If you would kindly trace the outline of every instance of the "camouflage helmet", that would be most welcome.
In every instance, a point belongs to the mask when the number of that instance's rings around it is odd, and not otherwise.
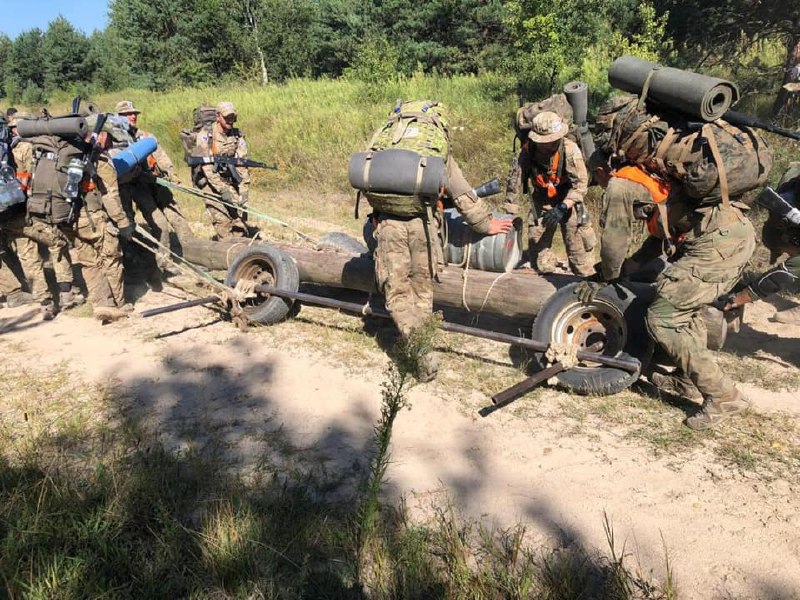
[[[568,134],[568,126],[555,112],[544,111],[535,116],[532,122],[530,131],[528,135],[529,139],[536,143],[547,143],[559,140]]]

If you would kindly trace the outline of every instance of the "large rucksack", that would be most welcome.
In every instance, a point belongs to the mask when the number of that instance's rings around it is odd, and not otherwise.
[[[680,183],[684,192],[690,197],[700,200],[702,204],[713,204],[727,197],[735,197],[766,184],[773,161],[773,151],[760,132],[752,128],[735,126],[721,119],[707,123],[695,123],[679,113],[652,110],[635,96],[628,95],[611,99],[599,109],[595,126],[595,143],[600,150],[625,162],[643,166],[649,171]]]
[[[216,119],[216,107],[204,104],[195,108],[192,114],[193,124],[190,129],[182,129],[180,132],[180,137],[184,152],[184,158],[188,163],[188,158],[195,153],[196,143],[198,133],[204,129],[210,131]],[[204,187],[205,183],[205,177],[200,166],[190,166],[192,181],[199,187]]]
[[[54,136],[38,136],[27,139],[32,143],[34,157],[28,203],[28,212],[54,224],[67,223],[77,216],[73,200],[66,197],[64,191],[68,180],[67,169],[73,159],[83,160],[84,148],[80,140],[69,140]]]
[[[446,186],[446,166],[450,150],[450,142],[447,117],[443,106],[437,102],[428,100],[399,101],[386,122],[375,132],[365,152],[356,153],[351,156],[348,175],[351,185],[362,193],[375,211],[402,216],[424,214],[428,202],[441,194]]]
[[[551,96],[539,102],[523,104],[517,111],[514,124],[516,135],[514,142],[514,150],[516,153],[516,142],[518,139],[523,146],[528,139],[528,135],[531,129],[534,118],[539,114],[543,112],[552,112],[556,114],[568,125],[569,129],[568,137],[576,142],[578,141],[573,121],[573,109],[564,93],[560,93]]]

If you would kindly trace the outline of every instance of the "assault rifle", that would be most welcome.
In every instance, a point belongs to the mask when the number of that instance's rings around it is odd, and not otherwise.
[[[236,183],[241,183],[242,178],[236,167],[245,167],[264,168],[273,170],[277,170],[277,164],[269,165],[265,163],[245,158],[214,156],[188,156],[186,160],[190,167],[208,164],[213,164],[217,173],[222,169],[227,170]]]
[[[722,119],[730,123],[739,127],[748,127],[760,129],[786,137],[796,140],[800,140],[800,131],[795,131],[773,125],[754,116],[735,111],[729,110],[723,114]]]

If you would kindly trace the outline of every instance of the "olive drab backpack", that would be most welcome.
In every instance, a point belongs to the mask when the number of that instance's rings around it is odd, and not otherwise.
[[[33,162],[28,202],[28,212],[39,217],[52,224],[68,223],[77,216],[73,200],[67,197],[64,192],[68,179],[67,169],[73,159],[83,161],[84,149],[79,140],[69,140],[55,136],[44,135],[28,138],[33,146]]]
[[[568,100],[566,94],[560,93],[535,103],[526,103],[519,107],[516,114],[514,125],[516,136],[514,140],[514,147],[513,149],[516,153],[516,143],[518,139],[521,144],[525,144],[532,126],[533,119],[542,112],[552,112],[558,115],[568,125],[569,129],[568,137],[577,143],[577,137],[573,120],[573,109]]]
[[[425,214],[432,201],[444,192],[446,185],[446,166],[450,151],[449,125],[445,109],[441,103],[429,100],[398,101],[386,121],[374,134],[365,151],[353,154],[350,161],[348,174],[351,185],[359,191],[359,197],[364,196],[375,211],[401,216],[408,216]]]
[[[614,98],[600,108],[595,123],[595,143],[600,150],[627,163],[637,164],[658,175],[679,182],[684,192],[690,197],[699,200],[699,204],[714,204],[766,185],[773,162],[773,150],[760,132],[752,128],[735,126],[721,119],[710,122],[692,122],[685,115],[664,111],[654,112],[636,96],[627,95]]]
[[[204,104],[195,108],[192,113],[193,121],[193,125],[191,129],[181,129],[180,134],[181,141],[184,151],[184,159],[186,160],[195,153],[197,136],[200,131],[205,129],[210,132],[216,119],[216,107]],[[200,166],[193,166],[191,169],[192,180],[199,188],[204,186],[203,180],[205,179]]]

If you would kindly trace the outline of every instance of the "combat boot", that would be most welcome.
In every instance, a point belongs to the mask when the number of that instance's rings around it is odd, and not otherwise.
[[[437,376],[440,362],[437,354],[430,352],[419,359],[417,378],[420,383],[426,383],[434,380]]]
[[[732,416],[743,413],[747,410],[750,405],[749,401],[736,389],[731,398],[727,400],[720,400],[706,399],[703,404],[701,409],[694,415],[686,419],[685,423],[691,430],[704,430],[716,427]]]
[[[785,324],[796,325],[800,325],[800,305],[793,308],[777,312],[771,317],[771,321]]]
[[[41,308],[42,318],[45,321],[49,321],[54,319],[56,315],[56,308],[54,302],[51,300],[47,300],[41,304]]]
[[[85,302],[85,297],[78,291],[71,290],[67,291],[63,291],[59,293],[59,306],[60,310],[66,310],[81,305]]]
[[[100,320],[103,324],[127,318],[129,317],[129,313],[117,307],[101,306],[103,307],[94,307],[93,312],[96,319]]]
[[[31,293],[18,290],[7,295],[6,300],[6,306],[9,308],[13,308],[33,303],[35,301]]]
[[[671,374],[664,374],[655,372],[649,375],[650,382],[660,390],[678,396],[694,400],[698,400],[702,399],[702,395],[691,380],[688,377]]]

